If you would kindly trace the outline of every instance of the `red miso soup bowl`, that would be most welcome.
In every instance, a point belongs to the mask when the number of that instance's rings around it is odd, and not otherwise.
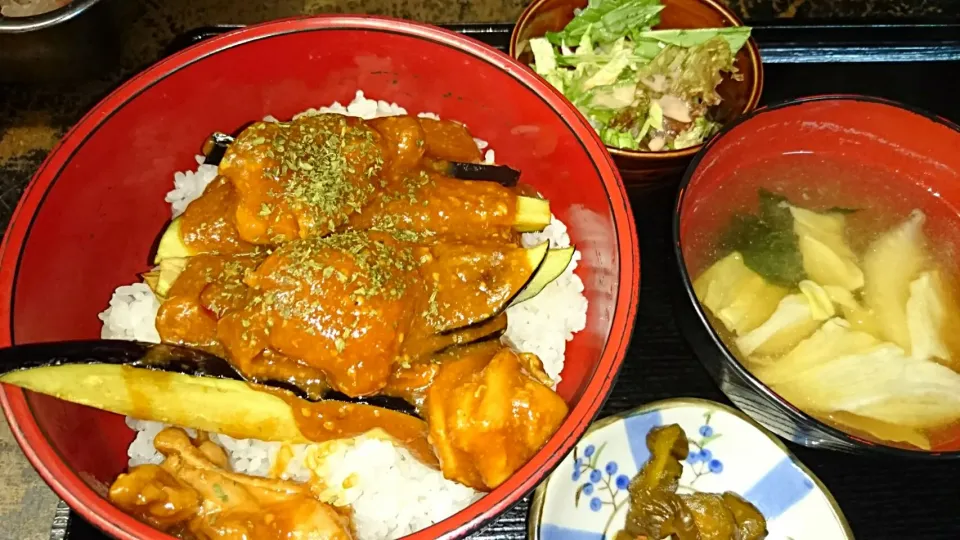
[[[98,337],[102,312],[115,286],[137,281],[138,273],[147,270],[153,242],[171,214],[163,195],[171,189],[173,171],[193,169],[202,142],[214,131],[232,132],[269,114],[285,120],[299,111],[335,102],[349,103],[359,88],[368,97],[395,102],[412,112],[429,111],[464,123],[497,152],[497,161],[523,171],[522,179],[545,195],[583,255],[579,268],[589,303],[586,327],[568,345],[560,393],[571,409],[559,430],[533,458],[502,485],[465,510],[412,536],[419,539],[460,538],[488,523],[531,491],[558,463],[587,429],[614,383],[632,333],[639,289],[639,249],[632,215],[618,172],[594,131],[562,96],[511,58],[477,42],[437,28],[392,19],[355,16],[332,16],[284,20],[238,30],[185,49],[139,74],[102,101],[70,131],[48,157],[27,188],[5,236],[0,263],[0,345]],[[127,466],[126,450],[134,435],[119,416],[0,385],[0,399],[12,430],[29,460],[60,497],[98,528],[121,540],[168,538],[115,508],[105,496],[112,481]]]
[[[697,299],[693,285],[696,278],[727,252],[715,247],[735,212],[757,212],[759,188],[786,196],[791,203],[816,210],[837,207],[863,212],[859,218],[847,217],[847,239],[860,255],[871,240],[865,231],[859,240],[853,232],[853,219],[876,220],[876,236],[907,219],[912,209],[920,209],[926,214],[925,235],[936,236],[949,250],[955,249],[960,187],[960,126],[931,114],[897,103],[873,97],[841,95],[806,98],[762,108],[735,121],[704,147],[689,165],[678,192],[674,217],[674,248],[680,281],[675,302],[678,324],[697,356],[724,393],[737,407],[783,438],[805,446],[856,453],[874,453],[913,458],[960,458],[960,432],[949,427],[936,438],[930,437],[930,450],[884,442],[862,434],[851,434],[800,410],[754,376],[737,357],[718,331],[722,326]]]

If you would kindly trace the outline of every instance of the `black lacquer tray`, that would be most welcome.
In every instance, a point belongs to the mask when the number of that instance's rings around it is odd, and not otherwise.
[[[764,104],[801,96],[828,93],[864,93],[902,101],[960,122],[960,24],[863,24],[807,21],[802,24],[765,25],[754,28],[765,65]],[[836,454],[789,445],[798,457],[825,483],[841,506],[858,540],[960,539],[960,462],[919,462]],[[675,265],[670,247],[670,223],[674,192],[670,189],[630,194],[641,243],[641,299],[635,332],[617,384],[601,412],[601,417],[627,410],[647,402],[674,397],[697,397],[727,402],[683,341],[675,324],[670,299]],[[480,539],[517,540],[525,537],[529,497],[473,537]],[[74,540],[106,540],[105,536],[74,514],[62,509],[55,520],[51,538]],[[505,51],[513,25],[457,25],[448,27]],[[171,52],[235,27],[224,26],[199,29],[181,36],[171,45]]]

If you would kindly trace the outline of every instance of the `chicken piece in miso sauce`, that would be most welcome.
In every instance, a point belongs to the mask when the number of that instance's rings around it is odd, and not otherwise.
[[[469,132],[460,124],[408,116],[386,117],[368,121],[332,114],[319,114],[285,122],[257,122],[246,128],[226,152],[219,166],[219,177],[178,221],[176,234],[188,253],[245,253],[257,246],[274,246],[298,239],[352,230],[390,230],[413,231],[425,240],[467,239],[517,243],[517,230],[536,230],[550,216],[546,206],[533,202],[534,209],[545,210],[530,223],[531,197],[520,198],[520,190],[485,181],[464,181],[446,176],[449,161],[479,163],[482,158]]]
[[[532,277],[546,253],[546,245],[526,249],[510,245],[423,245],[401,240],[387,233],[349,232],[323,237],[313,237],[284,244],[266,257],[198,255],[190,261],[162,304],[157,321],[161,336],[168,342],[198,346],[226,355],[237,368],[251,377],[292,380],[323,378],[332,388],[350,396],[372,395],[385,388],[396,364],[427,358],[443,349],[498,335],[507,326],[502,310]]]
[[[535,355],[517,353],[498,344],[481,344],[465,348],[442,360],[437,374],[426,395],[425,409],[431,437],[446,476],[482,491],[497,487],[532,456],[558,428],[568,411],[566,403],[549,387],[552,383],[544,372],[539,359]]]
[[[960,310],[956,255],[959,244],[956,213],[910,180],[860,165],[808,156],[783,156],[778,161],[739,170],[724,192],[725,201],[746,201],[730,213],[714,216],[727,225],[717,237],[703,232],[683,242],[697,297],[710,316],[712,324],[735,355],[761,381],[798,408],[857,437],[909,449],[939,450],[960,448]],[[724,200],[703,208],[724,208]]]
[[[362,120],[338,115],[314,115],[290,123],[272,122],[258,122],[247,128],[228,149],[220,165],[220,174],[228,178],[236,191],[238,200],[235,210],[235,219],[240,238],[254,244],[273,245],[308,236],[329,234],[367,204],[379,185],[383,162],[380,135]]]
[[[231,472],[227,457],[221,448],[208,440],[191,440],[182,429],[169,428],[157,434],[154,444],[165,458],[161,465],[141,465],[120,476],[109,490],[110,500],[125,511],[160,530],[181,538],[193,540],[247,540],[251,539],[278,540],[294,538],[309,540],[351,540],[355,537],[349,517],[315,498],[308,486],[284,480],[257,478]]]
[[[198,253],[214,252],[219,254],[248,253],[255,251],[255,246],[241,237],[237,222],[238,196],[234,184],[225,176],[219,176],[206,188],[203,195],[186,208],[181,219],[182,240],[185,246]]]

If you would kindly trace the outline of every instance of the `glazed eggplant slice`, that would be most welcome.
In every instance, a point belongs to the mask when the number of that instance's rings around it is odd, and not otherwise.
[[[204,143],[202,147],[202,153],[204,156],[204,164],[209,165],[219,165],[223,158],[230,144],[234,143],[235,137],[221,132],[213,132],[210,136]]]
[[[429,463],[432,453],[426,438],[426,424],[415,417],[368,404],[331,400],[309,402],[284,391],[247,382],[226,360],[202,351],[182,347],[125,341],[93,340],[22,345],[0,350],[0,382],[48,395],[67,401],[137,418],[243,438],[294,443],[320,442],[357,435],[380,427]]]
[[[197,349],[163,344],[157,344],[123,340],[77,340],[16,345],[12,347],[0,348],[0,378],[7,383],[7,377],[17,372],[36,368],[55,367],[66,365],[100,364],[125,365],[129,367],[171,372],[194,376],[228,379],[243,381],[243,377],[224,359]]]
[[[547,285],[557,279],[569,266],[576,249],[572,247],[547,250],[545,256],[533,275],[507,305],[509,307],[529,300],[540,294]],[[162,301],[178,277],[183,271],[189,259],[181,257],[163,258],[157,267],[142,276],[144,280]],[[525,257],[531,265],[535,265],[542,246],[537,246],[526,251]],[[455,344],[469,343],[475,339],[468,339]],[[459,323],[453,328],[460,328],[463,323]]]
[[[512,187],[516,186],[521,175],[520,171],[516,170],[504,165],[483,164],[451,161],[447,162],[442,162],[442,170],[444,174],[450,177],[462,180],[488,181],[495,182],[506,187]]]
[[[509,304],[530,282],[542,265],[548,251],[549,244],[545,242],[530,248],[504,247],[482,248],[470,245],[442,244],[433,247],[434,261],[424,266],[421,272],[425,278],[433,278],[436,292],[427,308],[429,321],[436,332],[448,332],[491,319],[501,313]]]
[[[575,248],[571,246],[566,248],[552,249],[548,251],[542,263],[530,281],[510,303],[509,307],[530,299],[540,294],[547,285],[557,279],[569,266],[575,252]]]
[[[123,341],[103,340],[22,345],[0,350],[1,382],[49,395],[68,401],[138,418],[224,433],[231,436],[269,440],[303,440],[289,407],[282,399],[269,393],[254,390],[226,360],[197,350],[182,347]]]
[[[517,185],[521,172],[507,166],[499,165],[461,162],[455,161],[443,161],[440,170],[449,177],[464,180],[493,181],[507,187],[512,187]],[[228,148],[234,141],[236,137],[220,132],[213,132],[202,146],[202,153],[205,157],[204,164],[211,165],[219,165],[225,155]]]
[[[506,313],[502,312],[497,315],[481,322],[446,332],[433,334],[419,340],[415,350],[406,350],[397,363],[404,365],[433,358],[437,355],[456,349],[461,346],[471,345],[480,342],[497,339],[505,333],[508,322]]]
[[[308,442],[298,428],[291,407],[276,395],[252,389],[247,383],[237,380],[195,376],[127,366],[122,364],[63,364],[17,371],[1,376],[0,381],[67,401],[137,418],[225,434],[237,438],[253,438],[273,441]]]
[[[182,221],[179,217],[172,220],[161,236],[157,249],[156,255],[154,259],[154,264],[160,264],[163,260],[173,258],[183,258],[198,254],[188,247],[184,242],[182,238]]]
[[[541,231],[550,224],[552,216],[549,201],[539,198],[523,196],[517,196],[516,214],[514,220],[513,229],[520,233]]]
[[[550,222],[552,217],[549,202],[542,199],[523,196],[516,196],[516,211],[513,219],[512,228],[517,232],[533,232],[543,230]],[[188,246],[183,240],[182,217],[178,217],[171,221],[166,230],[162,233],[154,260],[154,264],[159,264],[164,260],[170,258],[184,258],[203,253]],[[364,230],[368,227],[358,227],[359,230]]]
[[[189,258],[185,257],[173,257],[163,259],[157,267],[141,276],[145,282],[161,300],[165,298],[173,284],[186,267]]]

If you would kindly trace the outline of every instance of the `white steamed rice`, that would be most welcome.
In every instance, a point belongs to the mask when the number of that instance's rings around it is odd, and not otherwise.
[[[469,505],[483,494],[444,478],[441,473],[416,460],[405,448],[377,438],[362,436],[354,439],[321,445],[308,452],[308,445],[293,445],[284,450],[294,452],[281,477],[305,482],[312,472],[322,471],[321,479],[328,488],[324,499],[334,504],[351,506],[359,540],[386,540],[402,537],[440,521]],[[542,360],[546,373],[558,383],[563,366],[566,342],[585,327],[587,306],[583,284],[574,271],[581,256],[578,250],[563,275],[532,299],[507,310],[508,326],[503,341],[519,351],[536,353]],[[138,283],[117,288],[106,310],[98,316],[103,322],[101,336],[106,339],[132,339],[149,342],[161,341],[154,322],[160,303],[146,284]],[[252,440],[237,440],[226,436],[211,434],[211,438],[225,449],[236,472],[258,476],[270,476],[283,446],[281,443]],[[174,189],[165,196],[174,217],[180,215],[217,175],[217,166],[203,165],[203,156],[197,156],[197,170],[174,173]],[[162,462],[163,458],[153,446],[153,439],[165,424],[128,418],[127,425],[138,434],[128,449],[129,466]],[[303,112],[296,116],[332,112],[364,118],[408,114],[399,104],[366,99],[359,90],[354,100],[346,106],[339,103]],[[522,242],[529,247],[548,240],[552,247],[568,247],[570,242],[566,226],[555,217],[545,231],[523,234]],[[485,162],[494,163],[495,154],[485,141],[477,139],[478,148],[485,151]],[[309,469],[303,464],[309,453],[315,462]],[[424,112],[419,117],[438,119],[436,114]]]

